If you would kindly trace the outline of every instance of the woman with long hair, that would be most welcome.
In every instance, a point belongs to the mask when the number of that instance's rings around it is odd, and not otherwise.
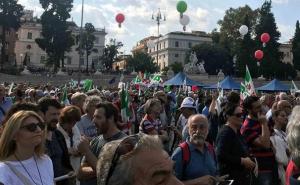
[[[44,123],[41,117],[33,111],[19,111],[11,116],[11,117],[7,122],[0,139],[0,183],[7,185],[54,185],[54,177],[52,161],[48,156],[44,154],[44,144],[46,132]]]
[[[233,179],[234,181],[233,185],[250,185],[254,183],[254,177],[251,172],[255,167],[255,163],[250,159],[250,155],[246,143],[240,133],[240,128],[243,122],[243,114],[242,109],[239,105],[235,104],[227,104],[224,109],[225,119],[227,120],[225,125],[223,126],[218,134],[216,141],[216,154],[220,171],[220,175],[224,175],[229,174],[229,179]]]

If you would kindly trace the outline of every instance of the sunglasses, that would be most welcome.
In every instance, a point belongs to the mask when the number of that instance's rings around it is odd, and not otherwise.
[[[234,114],[235,117],[240,118],[243,116],[243,113],[238,113]]]
[[[140,139],[140,135],[136,134],[137,135],[133,135],[129,136],[119,143],[119,144],[114,154],[111,165],[109,169],[107,177],[105,183],[107,185],[116,167],[118,160],[119,162],[120,157],[129,153],[133,151],[136,147]]]
[[[27,130],[31,132],[35,132],[36,131],[38,127],[42,130],[44,130],[46,126],[45,125],[45,124],[40,122],[38,123],[32,123],[21,127],[21,128],[25,128]]]

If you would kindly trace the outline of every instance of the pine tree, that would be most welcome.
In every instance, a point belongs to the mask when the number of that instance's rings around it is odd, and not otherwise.
[[[300,70],[300,30],[299,19],[296,23],[296,25],[295,34],[293,38],[292,45],[293,61],[294,67],[296,70]]]
[[[255,28],[257,45],[255,49],[256,50],[260,49],[264,52],[264,56],[260,63],[261,63],[260,67],[259,68],[260,74],[264,74],[264,77],[271,78],[282,76],[282,74],[280,74],[285,72],[280,69],[280,68],[282,56],[282,52],[279,52],[279,48],[280,44],[278,42],[281,35],[281,34],[278,30],[273,13],[271,11],[272,5],[272,1],[266,0],[262,6],[260,10],[260,15],[259,22]],[[270,36],[270,41],[267,43],[266,47],[263,47],[260,38],[263,33],[268,33]]]

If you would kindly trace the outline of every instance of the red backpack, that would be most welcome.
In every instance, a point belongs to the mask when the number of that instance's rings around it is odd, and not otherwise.
[[[182,153],[183,169],[183,178],[185,175],[185,171],[188,164],[190,160],[190,151],[188,143],[186,141],[179,144],[180,149],[181,147]],[[208,149],[208,151],[211,155],[216,162],[216,156],[214,148],[210,143],[206,142],[205,143]]]

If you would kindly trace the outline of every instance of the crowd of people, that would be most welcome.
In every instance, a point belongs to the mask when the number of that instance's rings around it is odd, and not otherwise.
[[[220,96],[218,91],[202,90],[183,92],[180,87],[171,86],[168,91],[160,88],[147,89],[141,92],[134,86],[128,90],[127,119],[122,116],[122,89],[93,89],[86,92],[80,87],[68,88],[68,95],[64,94],[63,90],[49,84],[42,86],[34,86],[26,84],[17,84],[13,89],[6,85],[0,85],[0,184],[9,185],[160,185],[294,185],[300,184],[300,103],[298,94],[274,93],[260,94],[242,99],[239,92],[229,91]],[[68,101],[63,100],[66,95]]]

